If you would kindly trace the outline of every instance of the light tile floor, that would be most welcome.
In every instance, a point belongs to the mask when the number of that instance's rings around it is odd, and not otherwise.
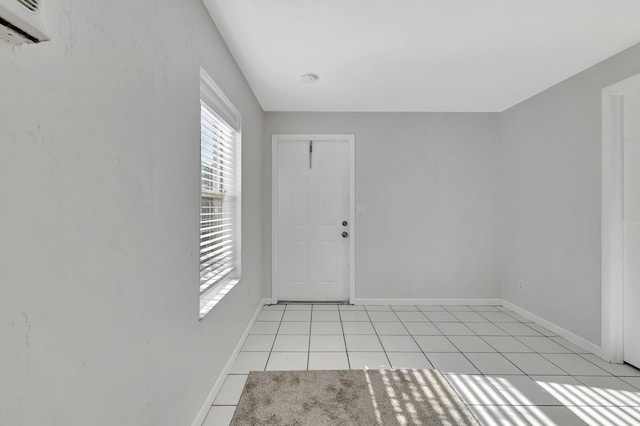
[[[265,306],[260,314],[202,426],[229,425],[249,371],[326,369],[435,368],[441,370],[484,425],[500,425],[594,425],[615,426],[640,425],[640,371],[628,365],[609,364],[538,325],[501,306],[368,306],[292,304]]]

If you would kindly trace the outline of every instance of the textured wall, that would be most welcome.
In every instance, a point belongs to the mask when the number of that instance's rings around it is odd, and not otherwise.
[[[501,265],[502,297],[596,344],[600,344],[601,322],[601,89],[640,72],[640,45],[637,45],[559,84],[500,114],[503,164],[503,253]]]
[[[119,0],[108,2],[64,0],[48,2],[52,42],[15,49],[0,40],[0,334],[0,425],[188,425],[192,421],[264,294],[262,259],[263,215],[264,207],[262,175],[262,111],[200,1]],[[203,321],[198,321],[199,93],[199,66],[203,66],[243,114],[243,169],[243,280]]]
[[[273,133],[343,133],[356,134],[356,204],[367,206],[367,215],[356,217],[356,298],[499,298],[498,264],[499,256],[498,160],[497,151],[499,143],[497,114],[435,113],[278,113],[266,112],[265,117],[265,143],[269,144]],[[266,179],[270,179],[270,155],[266,160]]]

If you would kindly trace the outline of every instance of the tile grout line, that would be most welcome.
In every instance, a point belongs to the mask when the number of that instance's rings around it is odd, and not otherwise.
[[[388,362],[389,368],[392,369],[392,365],[390,360],[387,354],[386,350],[378,333],[378,331],[373,323],[365,304],[365,309],[364,311],[369,319],[370,322],[374,330],[376,337],[377,337],[381,347],[382,347],[384,355]]]
[[[341,331],[342,329],[342,335],[345,347],[345,355],[347,359],[347,364],[350,371],[352,369],[350,360],[349,356],[349,352],[347,347],[346,336],[346,335],[344,331],[344,327],[342,317],[342,313],[338,306],[338,313],[340,321]]]

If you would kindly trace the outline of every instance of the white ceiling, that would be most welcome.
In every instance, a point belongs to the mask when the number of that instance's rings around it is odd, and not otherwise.
[[[256,0],[204,0],[206,6],[265,111],[501,111],[571,76],[640,41],[640,0]],[[317,73],[321,79],[315,84],[301,84],[300,74]]]

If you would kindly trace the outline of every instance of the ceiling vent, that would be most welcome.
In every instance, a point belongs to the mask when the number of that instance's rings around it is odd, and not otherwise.
[[[0,0],[0,37],[14,44],[33,43],[37,43],[49,40],[47,34],[44,16],[42,12],[42,4],[44,0]]]

